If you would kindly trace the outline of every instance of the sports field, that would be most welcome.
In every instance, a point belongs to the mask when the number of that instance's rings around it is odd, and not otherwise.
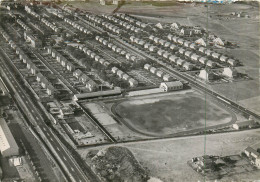
[[[194,92],[191,92],[183,94],[175,94],[153,98],[134,99],[122,102],[115,106],[114,110],[119,117],[124,121],[126,125],[140,132],[152,135],[158,135],[162,136],[195,129],[204,128],[206,120],[207,127],[212,126],[225,124],[231,122],[235,120],[235,116],[225,108],[214,103],[210,100],[201,95]]]

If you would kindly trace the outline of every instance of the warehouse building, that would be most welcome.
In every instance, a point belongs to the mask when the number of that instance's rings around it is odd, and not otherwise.
[[[160,84],[160,88],[165,92],[173,91],[175,90],[179,90],[183,89],[183,85],[182,82],[178,81],[174,81],[170,82],[163,82]]]
[[[4,157],[18,156],[19,154],[19,148],[8,126],[4,118],[0,118],[0,147],[1,155]]]

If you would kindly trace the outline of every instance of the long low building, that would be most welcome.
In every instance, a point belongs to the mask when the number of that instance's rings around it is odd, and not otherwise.
[[[174,81],[170,82],[163,82],[160,84],[160,88],[165,92],[167,92],[177,90],[181,90],[183,89],[183,85],[182,82],[178,81]]]
[[[0,118],[0,147],[1,153],[3,157],[8,157],[15,156],[19,155],[19,148],[8,126],[4,118]]]
[[[73,100],[76,101],[84,99],[91,99],[101,97],[106,97],[110,96],[121,95],[122,92],[121,89],[113,89],[115,90],[101,91],[88,93],[76,94],[73,96]]]

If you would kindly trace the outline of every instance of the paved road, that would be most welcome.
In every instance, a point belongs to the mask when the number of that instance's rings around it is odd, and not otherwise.
[[[69,82],[56,70],[55,70],[43,56],[34,50],[32,49],[29,50],[40,60],[40,61],[54,73],[55,73],[55,74],[69,89],[70,90],[74,93],[72,94],[78,94],[79,92],[74,88],[73,88]]]
[[[193,79],[182,73],[180,73],[171,67],[167,66],[167,64],[151,56],[140,50],[138,50],[134,48],[118,38],[116,40],[120,42],[126,46],[130,49],[132,49],[138,52],[142,55],[155,61],[159,64],[161,65],[183,80],[187,81],[194,87],[212,96],[219,101],[223,103],[229,107],[233,108],[249,116],[251,115],[258,119],[260,119],[260,116],[253,112],[248,110],[229,99],[205,87],[207,86],[203,85],[197,81],[194,81]]]
[[[26,94],[24,90],[16,80],[16,79],[13,75],[13,74],[4,63],[3,59],[2,61],[1,59],[0,64],[7,76],[10,81],[15,89],[17,93],[24,101],[24,103],[29,111],[33,119],[37,122],[38,126],[42,131],[48,140],[51,146],[54,148],[54,152],[56,152],[60,157],[59,163],[60,162],[62,166],[66,166],[64,171],[68,171],[70,178],[71,181],[80,182],[85,182],[90,181],[92,182],[100,180],[96,180],[96,177],[92,176],[88,178],[82,171],[75,161],[71,156],[66,150],[57,138],[52,132],[46,124],[45,122],[30,99]]]

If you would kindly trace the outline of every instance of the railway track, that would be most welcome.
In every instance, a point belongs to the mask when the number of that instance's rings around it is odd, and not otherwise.
[[[124,46],[132,51],[139,53],[142,56],[146,58],[151,59],[155,61],[180,78],[190,83],[190,85],[212,96],[217,100],[224,104],[229,106],[237,110],[242,113],[247,115],[248,117],[251,116],[255,117],[255,118],[260,120],[260,116],[257,114],[234,102],[231,100],[215,92],[196,82],[190,78],[178,72],[172,68],[170,67],[166,67],[166,64],[160,61],[152,56],[140,51],[129,45],[119,38],[109,33],[109,37],[110,36],[114,38],[114,41],[118,42],[119,44],[123,44]],[[97,30],[99,32],[101,31],[96,28],[97,27],[92,26],[92,28]],[[91,26],[90,23],[89,26]]]

